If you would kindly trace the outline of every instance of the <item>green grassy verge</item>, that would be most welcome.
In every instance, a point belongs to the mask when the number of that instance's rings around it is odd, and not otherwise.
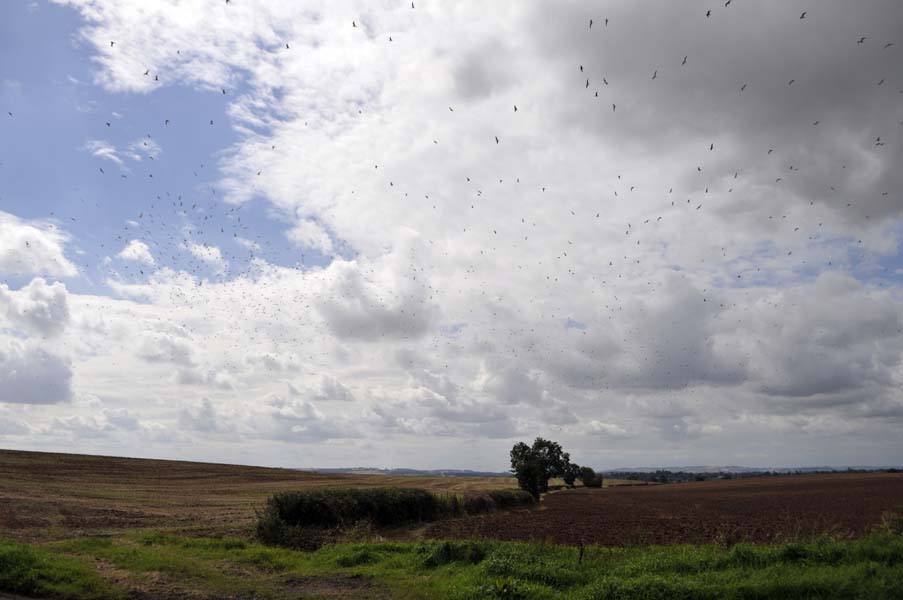
[[[41,548],[0,540],[0,591],[38,597],[87,600],[116,599],[124,597],[122,593],[106,582],[90,567],[80,560]]]
[[[242,593],[264,598],[299,597],[298,582],[325,581],[341,587],[342,582],[373,582],[360,596],[374,598],[374,589],[386,591],[383,597],[472,599],[497,598],[600,600],[605,599],[640,599],[903,598],[903,536],[878,534],[856,541],[825,540],[774,545],[688,546],[637,548],[586,548],[581,559],[577,548],[502,542],[429,542],[341,544],[306,553],[234,539],[206,539],[138,534],[116,539],[83,539],[57,543],[40,548],[5,542],[0,545],[0,590],[53,598],[118,598],[125,592],[109,586],[86,564],[105,564],[128,576],[122,586],[135,588],[167,581],[179,582],[179,591],[195,594]],[[343,597],[355,597],[353,585]]]

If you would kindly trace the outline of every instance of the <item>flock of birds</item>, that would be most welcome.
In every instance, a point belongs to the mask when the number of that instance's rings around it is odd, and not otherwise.
[[[296,330],[275,325],[295,320],[324,300],[305,289],[296,289],[291,304],[273,299],[283,297],[283,285],[278,277],[262,277],[257,258],[302,271],[329,259],[311,250],[308,255],[272,234],[255,228],[247,206],[226,203],[210,185],[205,192],[168,190],[165,182],[154,180],[160,189],[115,232],[87,229],[83,235],[96,238],[96,252],[83,256],[85,273],[116,254],[132,240],[139,240],[150,248],[156,264],[120,260],[110,267],[124,283],[141,283],[164,265],[190,274],[206,294],[185,286],[170,286],[171,302],[211,316],[225,304],[237,319],[257,324],[241,338],[224,331],[215,336],[231,339],[231,348],[238,351],[250,344],[265,346],[294,360],[319,361],[323,358],[304,349],[306,340]],[[480,218],[471,218],[460,234],[479,250],[461,274],[461,291],[479,289],[478,304],[470,307],[470,314],[488,313],[487,336],[493,339],[499,352],[516,361],[537,353],[571,354],[575,350],[564,343],[550,350],[536,327],[523,323],[505,331],[501,317],[508,299],[492,287],[499,270],[487,267],[500,244],[521,244],[526,249],[531,238],[542,238],[545,230],[559,229],[566,219],[607,221],[604,209],[586,215],[569,208],[560,223],[538,223],[528,214],[521,216],[511,206],[511,217],[518,234],[511,234],[509,224],[483,222]],[[579,335],[591,335],[555,290],[566,280],[591,296],[600,293],[599,307],[613,321],[631,309],[629,288],[617,288],[618,280],[630,279],[630,285],[653,295],[663,282],[632,268],[647,256],[641,249],[608,259],[609,274],[586,273],[568,257],[576,251],[571,240],[540,256],[519,255],[516,270],[539,275],[530,302],[542,322],[573,322]],[[403,272],[410,285],[385,287],[374,265],[363,267],[363,285],[333,285],[331,301],[342,307],[362,303],[374,314],[399,313],[403,325],[375,336],[413,339],[423,334],[423,318],[447,290],[440,290],[431,283],[439,273],[413,249],[409,252]],[[655,241],[655,226],[677,210],[704,211],[715,194],[706,187],[700,198],[675,198],[676,185],[668,188],[665,203],[640,219],[622,224],[623,235],[633,249]],[[689,347],[663,350],[628,337],[629,331],[621,341],[646,363],[664,370],[669,376],[682,369],[692,369]],[[472,196],[461,204],[476,213],[487,196],[505,184],[504,178],[482,182],[465,177]],[[428,346],[440,355],[449,356],[449,349],[465,351],[465,341],[445,330],[427,332]],[[106,210],[99,202],[82,202],[71,214],[50,216],[65,221],[91,218],[90,204],[98,211]],[[614,198],[631,195],[641,183],[617,177],[610,188]],[[606,387],[606,373],[601,369],[582,376],[581,386]],[[600,97],[588,69],[578,63],[583,91],[591,90],[593,99]],[[186,318],[178,324],[187,335],[207,329],[207,322]],[[382,184],[390,194],[414,194],[401,182],[387,178]],[[583,354],[589,364],[599,360],[604,351],[589,345]],[[588,30],[613,27],[608,18],[587,20]],[[159,83],[165,75],[146,67],[141,75]],[[775,186],[804,167],[790,164],[785,175],[773,180]],[[314,325],[310,335],[331,336],[328,325]],[[203,180],[204,162],[190,168],[194,178]],[[523,193],[553,195],[544,184]],[[250,282],[229,292],[226,283],[238,280]],[[808,227],[810,241],[823,225],[822,221]],[[171,118],[162,118],[159,126],[170,129],[177,126]],[[739,168],[728,178],[740,184],[744,176]],[[691,56],[681,55],[674,62],[686,68]],[[884,147],[888,135],[875,138],[874,148]],[[750,83],[738,80],[736,90],[745,93]],[[895,47],[894,41],[881,41],[882,51]],[[440,214],[429,194],[424,194],[424,201]],[[850,43],[866,45],[870,38],[864,35]],[[112,177],[101,165],[96,168],[99,177]],[[606,76],[600,77],[602,89],[613,87]],[[715,260],[731,261],[727,248]],[[486,143],[505,144],[497,133]],[[773,214],[767,218],[786,221],[788,214]],[[161,160],[150,150],[146,154],[151,163]],[[353,250],[339,245],[337,252],[352,255]],[[612,101],[611,112],[620,115],[618,102]],[[699,175],[705,171],[703,163],[692,167]],[[654,81],[661,77],[657,68],[648,77]],[[707,151],[717,153],[716,141],[711,141]],[[802,11],[798,20],[809,20],[809,11]],[[404,359],[412,366],[418,362],[417,356]],[[117,49],[117,40],[109,40],[109,48]],[[103,121],[103,128],[113,128],[112,121]],[[355,18],[349,27],[363,28]],[[124,172],[117,177],[125,182],[130,176]],[[829,182],[824,191],[837,192]],[[816,118],[810,121],[815,128],[822,122]],[[733,186],[717,193],[732,194]],[[220,87],[220,94],[227,97],[227,87]],[[341,333],[354,339],[354,330]],[[154,137],[147,132],[145,147]],[[239,368],[228,359],[224,366]],[[705,11],[705,19],[712,18],[712,10]],[[145,176],[155,179],[152,167]],[[291,50],[289,41],[283,41],[285,50]],[[519,177],[507,184],[519,185]],[[475,222],[483,229],[473,231]],[[709,303],[707,294],[700,301]]]

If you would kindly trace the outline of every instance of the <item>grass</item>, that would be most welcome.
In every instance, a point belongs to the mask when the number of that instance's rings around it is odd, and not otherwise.
[[[76,558],[59,554],[48,550],[14,542],[0,540],[0,591],[40,597],[68,599],[101,600],[123,598],[124,594],[103,580],[98,573]]]
[[[461,600],[494,598],[599,600],[606,599],[676,599],[867,598],[903,598],[903,536],[883,533],[852,541],[819,540],[772,545],[686,546],[635,548],[585,548],[489,541],[449,541],[339,544],[311,552],[300,552],[232,538],[190,538],[159,534],[133,534],[117,538],[90,538],[53,543],[40,548],[9,542],[0,543],[0,590],[52,598],[110,599],[123,597],[126,591],[177,582],[179,593],[207,594],[242,593],[272,599],[298,593],[291,582],[318,581],[340,588],[350,582],[369,582],[373,585],[363,597],[374,597],[374,588],[393,598],[447,598]],[[120,574],[121,588],[111,587],[87,564],[108,564]],[[354,597],[354,589],[348,589],[346,597]]]

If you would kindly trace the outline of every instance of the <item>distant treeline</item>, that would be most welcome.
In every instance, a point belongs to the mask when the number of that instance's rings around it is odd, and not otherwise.
[[[847,468],[849,469],[812,470],[808,469],[790,470],[775,470],[732,472],[728,471],[708,472],[693,472],[662,470],[644,472],[613,471],[604,473],[605,478],[620,479],[653,483],[681,483],[717,480],[793,476],[817,474],[858,473],[902,473],[903,469],[894,468],[882,469],[863,469]]]

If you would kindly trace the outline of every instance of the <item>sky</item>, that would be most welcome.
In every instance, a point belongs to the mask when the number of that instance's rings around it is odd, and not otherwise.
[[[0,447],[297,467],[391,467],[505,470],[512,443],[542,435],[560,442],[576,462],[598,468],[669,465],[817,466],[900,464],[903,442],[903,5],[897,0],[564,1],[486,2],[455,0],[292,2],[269,0],[15,0],[0,3]]]

